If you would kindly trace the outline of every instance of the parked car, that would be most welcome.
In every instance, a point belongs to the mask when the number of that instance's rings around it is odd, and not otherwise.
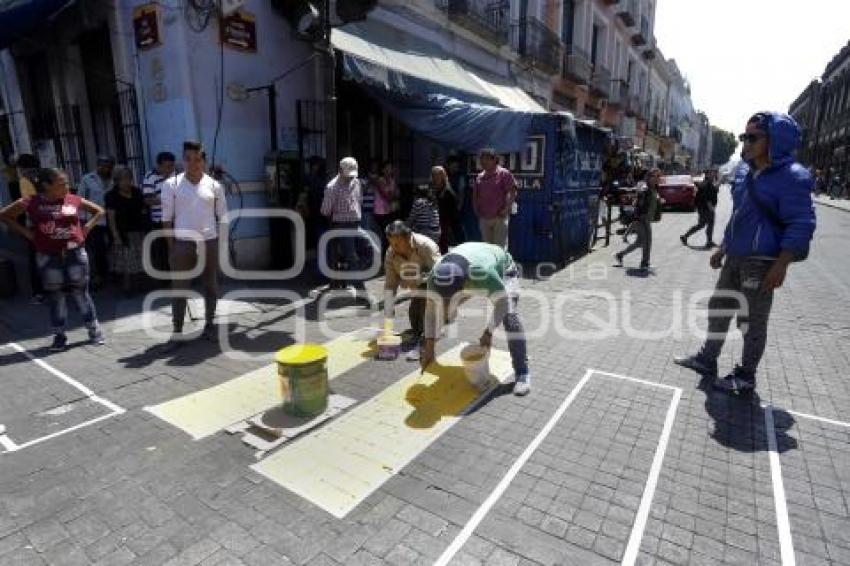
[[[670,175],[661,177],[659,188],[659,195],[665,202],[665,208],[675,208],[689,211],[693,211],[695,208],[696,187],[692,178],[690,175]]]

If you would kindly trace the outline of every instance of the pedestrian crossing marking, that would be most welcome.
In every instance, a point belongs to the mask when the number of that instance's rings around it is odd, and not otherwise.
[[[255,471],[339,518],[343,518],[361,502],[416,457],[458,421],[466,410],[485,395],[466,380],[460,357],[463,343],[440,356],[434,370],[421,376],[418,368],[374,397],[318,430],[295,441],[264,460],[251,466]],[[492,349],[489,364],[492,377],[503,383],[512,373],[509,353]]]
[[[187,433],[196,441],[214,434],[234,424],[271,409],[282,402],[277,368],[277,364],[269,364],[221,384],[145,409],[152,414]],[[330,353],[327,366],[329,381],[373,357],[374,351],[371,338],[364,332],[343,335],[324,344]]]

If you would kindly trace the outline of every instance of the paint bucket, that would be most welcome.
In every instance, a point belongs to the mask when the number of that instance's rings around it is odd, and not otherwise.
[[[276,358],[284,410],[293,415],[303,417],[313,417],[321,414],[326,410],[328,402],[328,383],[327,362],[328,352],[324,347],[314,344],[291,345],[278,351]]]
[[[393,360],[397,359],[400,353],[401,349],[402,340],[401,336],[390,334],[384,334],[377,338],[377,359],[384,360]]]
[[[476,345],[468,345],[462,349],[460,354],[465,376],[468,382],[479,390],[483,390],[492,384],[489,368],[489,349]]]

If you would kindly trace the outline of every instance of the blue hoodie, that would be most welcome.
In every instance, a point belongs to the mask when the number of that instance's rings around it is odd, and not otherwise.
[[[794,153],[800,145],[801,131],[794,119],[784,113],[767,113],[767,132],[769,137],[771,165],[756,175],[751,163],[742,163],[736,171],[732,189],[733,205],[732,217],[727,225],[722,246],[727,255],[740,257],[755,256],[775,258],[785,249],[798,258],[806,257],[816,224],[814,206],[811,195],[814,180],[810,173],[794,159]],[[783,225],[777,226],[748,195],[747,183],[753,184],[753,189],[761,202],[771,209]]]

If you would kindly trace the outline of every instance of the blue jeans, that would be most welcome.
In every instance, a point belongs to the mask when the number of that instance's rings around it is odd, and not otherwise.
[[[51,324],[55,334],[64,334],[67,316],[66,289],[76,304],[86,327],[92,332],[98,328],[95,307],[88,291],[89,275],[90,269],[88,255],[83,246],[72,250],[67,250],[59,254],[50,254],[36,253],[36,262],[48,300],[48,304]]]
[[[525,376],[529,374],[526,338],[521,320],[517,311],[519,296],[519,283],[515,273],[506,273],[505,278],[505,287],[509,300],[509,309],[503,318],[503,325],[507,336],[508,346],[513,368],[516,376]]]

